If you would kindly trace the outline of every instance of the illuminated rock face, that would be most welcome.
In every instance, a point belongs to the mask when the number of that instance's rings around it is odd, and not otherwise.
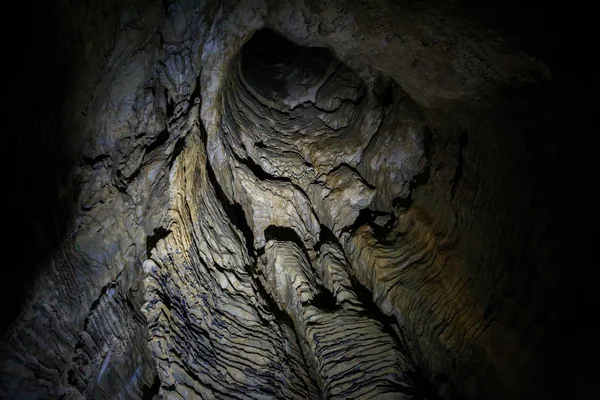
[[[540,87],[551,78],[545,64],[512,48],[450,9],[383,1],[258,1],[160,2],[74,6],[64,25],[82,36],[78,72],[71,77],[74,88],[64,107],[67,177],[62,184],[65,234],[45,256],[22,312],[8,330],[0,362],[0,398],[209,398],[512,399],[544,394],[537,375],[546,322],[532,317],[543,310],[556,276],[541,273],[553,260],[551,249],[557,239],[546,234],[551,208],[539,208],[523,130],[529,129],[502,90],[521,86]],[[538,101],[523,90],[523,102]]]

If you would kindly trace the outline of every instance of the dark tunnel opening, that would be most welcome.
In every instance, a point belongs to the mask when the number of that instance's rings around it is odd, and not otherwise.
[[[263,28],[254,33],[251,39],[244,45],[241,56],[241,71],[248,84],[256,90],[258,94],[265,98],[277,101],[294,95],[294,86],[301,87],[307,86],[322,78],[327,69],[334,60],[329,50],[324,48],[299,46],[277,33],[267,28]]]

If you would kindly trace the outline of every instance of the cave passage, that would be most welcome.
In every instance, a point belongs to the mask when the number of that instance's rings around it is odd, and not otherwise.
[[[300,88],[313,86],[316,82],[322,79],[328,68],[335,61],[328,49],[311,47],[305,47],[297,45],[269,29],[265,28],[254,33],[252,37],[244,46],[241,51],[241,71],[248,84],[260,95],[275,102],[289,98],[292,102],[301,96]]]
[[[524,5],[422,2],[410,4],[388,0],[279,1],[97,2],[45,2],[30,21],[31,49],[15,53],[14,103],[19,109],[11,118],[16,162],[6,169],[16,222],[5,226],[18,243],[8,249],[21,258],[2,279],[7,304],[0,351],[0,399],[302,399],[511,400],[598,397],[590,382],[597,368],[592,350],[595,334],[573,310],[594,309],[595,290],[585,255],[594,242],[585,235],[592,207],[585,207],[584,176],[575,170],[591,158],[579,156],[585,140],[571,140],[582,128],[584,109],[582,71],[572,72],[557,61],[583,39],[576,31],[565,33],[563,7],[548,32],[537,32],[545,6],[530,10]],[[574,54],[563,64],[584,68]],[[566,42],[561,51],[550,51],[559,39]]]

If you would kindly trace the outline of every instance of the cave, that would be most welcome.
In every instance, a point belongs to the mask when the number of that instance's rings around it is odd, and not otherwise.
[[[599,306],[596,283],[593,128],[588,125],[594,104],[595,71],[582,48],[593,49],[591,14],[583,6],[517,2],[352,0],[86,1],[57,0],[10,5],[7,14],[27,16],[27,28],[17,36],[7,31],[9,75],[5,183],[8,244],[1,291],[4,304],[0,348],[0,399],[391,399],[454,400],[497,399],[594,399],[600,397],[600,375],[594,316]]]

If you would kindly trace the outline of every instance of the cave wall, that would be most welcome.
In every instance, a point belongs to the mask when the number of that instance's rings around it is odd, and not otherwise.
[[[100,3],[57,3],[52,10],[60,16],[58,54],[64,54],[63,100],[41,107],[31,129],[45,140],[23,137],[21,149],[34,142],[56,167],[36,178],[41,161],[22,176],[57,187],[39,213],[55,216],[46,220],[33,213],[28,230],[38,232],[39,256],[25,261],[37,265],[24,303],[2,342],[0,394],[3,398],[188,398],[192,397],[359,398],[547,398],[559,390],[547,381],[554,371],[547,363],[560,352],[547,351],[556,341],[548,332],[559,324],[550,313],[557,301],[551,296],[561,277],[556,251],[562,243],[554,215],[561,208],[547,196],[567,178],[544,170],[559,158],[552,136],[543,133],[552,123],[552,75],[548,66],[454,4],[341,1],[162,2]],[[277,76],[261,75],[251,38],[263,27],[293,43],[290,61]]]

